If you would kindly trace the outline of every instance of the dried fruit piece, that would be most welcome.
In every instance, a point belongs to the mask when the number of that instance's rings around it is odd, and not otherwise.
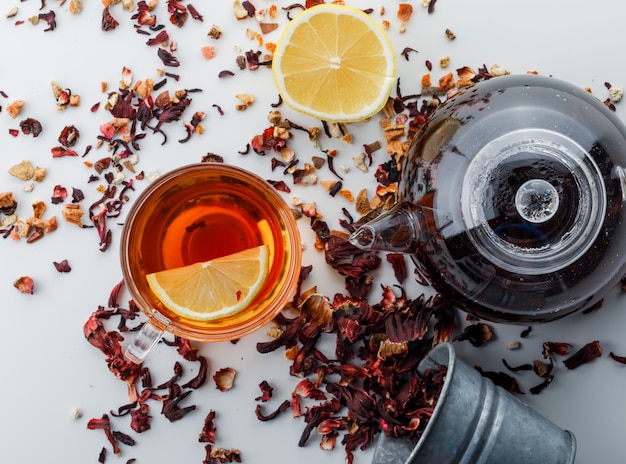
[[[214,374],[213,379],[216,384],[216,388],[223,392],[228,390],[232,388],[234,384],[234,380],[237,373],[235,369],[228,367],[226,368],[221,368]]]
[[[32,135],[33,137],[37,137],[43,131],[41,123],[37,120],[32,118],[28,118],[20,122],[20,128],[24,134],[28,135]]]
[[[12,285],[22,293],[27,294],[33,294],[34,288],[34,281],[31,277],[27,276],[22,276],[15,281]]]
[[[6,110],[7,114],[14,119],[16,119],[19,115],[21,111],[25,104],[26,103],[22,100],[16,100],[7,105]]]
[[[24,181],[31,180],[35,172],[35,169],[29,161],[24,160],[19,163],[10,167],[8,171],[10,175],[11,175],[19,179]]]

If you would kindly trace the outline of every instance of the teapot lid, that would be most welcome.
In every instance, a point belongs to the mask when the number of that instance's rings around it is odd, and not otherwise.
[[[607,204],[605,183],[597,163],[586,150],[572,139],[558,132],[541,128],[522,128],[507,133],[486,143],[475,155],[467,167],[461,191],[461,206],[468,236],[478,251],[497,266],[514,273],[530,275],[545,274],[567,267],[581,257],[594,242],[602,227]]]

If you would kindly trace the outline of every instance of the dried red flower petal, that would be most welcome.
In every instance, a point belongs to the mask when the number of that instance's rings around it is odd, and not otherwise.
[[[103,9],[102,16],[101,25],[101,29],[106,32],[113,30],[119,26],[119,22],[111,15],[110,10],[108,6]]]
[[[78,156],[78,153],[73,150],[60,146],[56,147],[52,147],[51,151],[53,158],[57,158],[67,156]]]
[[[387,261],[391,264],[396,280],[401,284],[404,282],[408,274],[404,255],[397,253],[388,253],[386,256]]]
[[[53,264],[58,272],[63,273],[67,273],[71,271],[71,267],[67,259],[65,259],[60,262],[53,262]]]
[[[161,60],[164,66],[173,67],[179,67],[180,63],[176,57],[170,51],[162,47],[158,49],[157,54]]]
[[[547,375],[544,380],[544,381],[530,388],[529,390],[531,394],[538,394],[542,391],[549,385],[550,385],[555,376],[551,375]]]
[[[524,371],[528,371],[533,370],[533,365],[528,363],[523,364],[515,366],[513,366],[509,365],[507,361],[503,358],[502,361],[506,368],[511,371],[513,372]]]
[[[281,181],[277,181],[269,180],[268,178],[267,182],[271,185],[277,190],[282,192],[289,193],[292,191],[290,189],[284,181],[280,180]]]
[[[14,281],[13,286],[20,292],[26,294],[33,294],[34,290],[34,281],[31,277],[27,276],[23,276],[18,278],[18,279]]]
[[[612,359],[621,364],[626,364],[626,356],[621,356],[617,355],[613,352],[610,352],[609,355]]]
[[[512,393],[523,394],[516,380],[511,376],[503,372],[485,371],[481,368],[477,366],[476,369],[485,377],[491,380],[495,384],[499,386]]]
[[[601,356],[602,354],[602,349],[600,345],[598,339],[589,343],[584,346],[579,350],[568,358],[563,361],[564,365],[569,369],[574,369],[578,367],[583,364],[588,363]]]
[[[273,388],[266,380],[264,380],[258,385],[261,390],[262,395],[256,398],[255,397],[255,401],[260,401],[264,402],[268,401],[272,398]]]
[[[561,356],[569,354],[569,350],[572,346],[571,344],[563,342],[543,342],[543,348],[542,353],[544,358],[548,358],[551,354],[555,354]]]
[[[51,202],[54,204],[58,204],[63,202],[67,196],[67,189],[63,187],[60,185],[56,185],[54,188],[52,197],[51,198]]]
[[[266,415],[262,414],[261,409],[262,411],[262,406],[259,404],[257,404],[255,411],[258,420],[265,422],[275,419],[279,415],[290,408],[291,404],[289,400],[285,400],[280,404],[278,408],[271,413]]]
[[[121,450],[119,446],[111,428],[110,420],[107,414],[105,414],[99,419],[93,418],[88,421],[87,428],[90,430],[104,430],[105,434],[113,449],[114,454],[119,455],[121,454]]]
[[[228,367],[220,369],[214,374],[213,379],[216,384],[216,388],[223,392],[228,390],[233,387],[234,381],[237,371],[232,368]]]
[[[200,355],[198,358],[200,365],[198,369],[198,374],[192,379],[186,383],[182,385],[183,388],[187,388],[196,389],[200,387],[205,384],[207,378],[208,370],[208,362],[206,358]]]
[[[199,435],[199,442],[206,443],[215,444],[215,436],[216,428],[214,422],[216,416],[216,412],[211,409],[205,418],[203,427]]]
[[[171,423],[181,419],[186,415],[196,409],[196,405],[193,405],[182,408],[178,405],[191,393],[191,390],[183,391],[176,383],[168,388],[168,394],[163,402],[162,413]]]
[[[203,17],[198,11],[192,4],[188,4],[187,7],[188,10],[193,19],[201,22],[203,21]]]
[[[462,334],[458,335],[455,339],[455,341],[461,341],[468,340],[473,346],[477,347],[481,346],[489,341],[493,339],[493,332],[492,328],[488,324],[482,323],[477,323],[468,326],[463,330]]]
[[[178,27],[182,27],[186,21],[188,16],[187,8],[180,3],[172,0],[168,0],[168,11],[170,14],[170,22],[174,25]]]
[[[55,30],[56,28],[55,12],[51,10],[49,12],[43,13],[38,14],[38,19],[44,21],[48,24],[48,26],[44,31],[44,32],[51,31]]]
[[[151,428],[150,420],[153,418],[149,414],[149,405],[144,403],[136,409],[130,411],[131,417],[131,423],[130,425],[133,430],[138,433],[142,433]]]

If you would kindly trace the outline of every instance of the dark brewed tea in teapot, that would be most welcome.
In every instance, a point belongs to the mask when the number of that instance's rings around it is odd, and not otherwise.
[[[435,289],[460,308],[485,319],[521,323],[552,320],[596,304],[626,273],[626,226],[623,207],[626,193],[626,130],[617,117],[600,101],[582,89],[552,78],[532,75],[497,77],[481,83],[450,99],[440,107],[417,135],[403,167],[399,187],[401,203],[352,234],[351,243],[364,248],[401,251],[411,254],[419,269]]]

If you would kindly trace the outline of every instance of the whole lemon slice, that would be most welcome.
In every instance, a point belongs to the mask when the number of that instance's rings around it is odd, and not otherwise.
[[[268,247],[263,245],[208,261],[152,273],[146,276],[149,285],[154,294],[172,311],[183,317],[196,320],[209,321],[236,314],[247,308],[262,287],[268,275]]]
[[[282,99],[295,110],[326,121],[345,122],[363,120],[377,113],[386,104],[395,80],[396,67],[395,56],[391,43],[385,31],[365,13],[355,8],[336,4],[321,4],[300,12],[286,27],[277,43],[272,62],[274,78]]]

